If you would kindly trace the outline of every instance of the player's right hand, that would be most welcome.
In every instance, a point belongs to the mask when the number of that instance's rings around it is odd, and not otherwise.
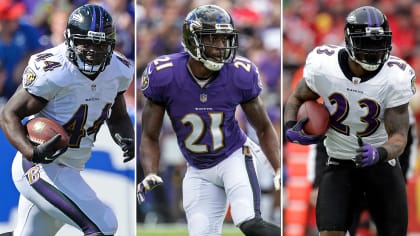
[[[145,201],[145,194],[149,191],[163,183],[163,182],[162,178],[157,175],[153,173],[150,173],[144,178],[138,186],[137,198],[139,203],[140,204]]]
[[[31,160],[34,163],[43,163],[45,164],[53,162],[55,159],[67,150],[67,147],[58,150],[54,147],[56,143],[60,140],[61,136],[60,134],[56,134],[56,135],[44,143],[34,146],[33,153]]]
[[[325,136],[321,135],[311,135],[305,134],[304,130],[303,132],[303,127],[308,120],[307,116],[297,122],[294,126],[286,130],[286,138],[291,142],[304,145],[316,144],[320,142],[323,138]]]
[[[358,154],[354,159],[355,163],[357,167],[365,167],[369,166],[374,165],[379,162],[382,162],[386,159],[382,156],[381,156],[377,148],[369,144],[363,142],[361,137],[358,137],[358,140],[359,148],[355,150]]]

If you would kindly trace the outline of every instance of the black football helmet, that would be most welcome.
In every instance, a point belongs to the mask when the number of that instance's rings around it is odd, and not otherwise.
[[[70,15],[65,33],[65,38],[68,51],[68,57],[79,69],[84,74],[89,75],[93,75],[104,70],[105,68],[110,62],[115,45],[116,32],[112,17],[105,9],[100,6],[91,4],[86,4],[75,9]]]
[[[386,16],[381,11],[374,7],[370,6],[364,6],[351,11],[346,19],[344,31],[346,48],[352,60],[359,64],[362,68],[368,71],[373,71],[377,69],[389,58],[392,47],[392,34]]]
[[[192,10],[186,17],[183,24],[183,31],[182,44],[191,57],[196,60],[201,61],[206,68],[212,71],[219,71],[225,63],[231,63],[235,57],[238,46],[238,34],[234,27],[233,21],[229,13],[220,7],[213,5],[203,5]],[[206,54],[206,48],[217,48],[221,54],[216,56]],[[223,41],[223,46],[215,45],[214,42],[218,38]]]

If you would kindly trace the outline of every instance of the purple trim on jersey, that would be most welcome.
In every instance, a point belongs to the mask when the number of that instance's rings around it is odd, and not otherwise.
[[[96,233],[101,232],[98,226],[92,221],[89,218],[73,201],[62,192],[52,185],[40,178],[39,180],[31,184],[31,187],[38,193],[46,200],[55,207],[76,223],[82,230],[85,235],[90,235]],[[22,160],[22,167],[25,174],[34,164],[23,157]]]
[[[245,164],[249,180],[253,194],[255,218],[257,218],[261,217],[260,204],[260,198],[261,190],[258,181],[257,177],[253,163],[253,157],[251,156],[245,155]]]

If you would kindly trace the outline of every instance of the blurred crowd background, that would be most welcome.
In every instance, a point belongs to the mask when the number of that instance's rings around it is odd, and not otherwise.
[[[140,88],[140,79],[145,66],[157,56],[184,51],[181,42],[183,20],[189,11],[200,5],[209,4],[216,4],[227,10],[233,18],[236,28],[239,32],[239,55],[247,57],[258,66],[264,87],[262,96],[271,119],[280,135],[280,73],[281,67],[280,54],[280,23],[281,13],[280,0],[237,0],[233,1],[217,0],[213,1],[207,0],[138,0],[136,7],[136,27],[137,45],[136,52],[137,74],[137,89]],[[161,136],[161,145],[162,149],[159,175],[164,179],[164,185],[156,188],[147,194],[147,201],[138,208],[137,212],[138,222],[148,225],[154,225],[160,223],[185,223],[185,218],[182,206],[181,184],[186,167],[185,161],[177,146],[175,135],[171,127],[169,119],[166,118]],[[272,222],[280,224],[280,197],[278,193],[274,193],[272,183],[272,176],[265,176],[261,174],[261,184],[263,195],[263,217]],[[137,96],[137,141],[141,140],[140,133],[141,112],[144,99],[140,89],[138,89]],[[256,139],[243,114],[239,111],[237,116],[244,130],[254,139]],[[143,178],[142,172],[138,169],[138,181]],[[226,221],[231,221],[228,214]],[[264,174],[264,169],[259,172]]]
[[[22,77],[22,73],[30,56],[35,53],[57,45],[64,42],[64,34],[69,14],[77,7],[86,3],[93,3],[101,5],[111,14],[116,25],[117,33],[117,38],[116,49],[134,61],[134,2],[131,0],[72,0],[0,0],[0,107],[8,100],[21,82]],[[134,85],[126,95],[128,99],[128,105],[134,110]]]
[[[330,44],[344,46],[344,26],[345,18],[349,12],[363,5],[372,5],[381,10],[388,18],[392,32],[393,47],[391,54],[407,61],[416,71],[418,77],[420,73],[420,2],[413,0],[394,1],[390,0],[301,0],[283,0],[283,75],[282,79],[283,93],[283,102],[287,99],[297,82],[301,78],[303,66],[307,55],[314,47],[324,44]],[[311,190],[314,169],[313,164],[308,158],[312,149],[308,147],[286,143],[284,150],[284,165],[287,176],[285,181],[284,224],[284,235],[318,235],[315,224],[314,211],[315,196]],[[411,189],[419,183],[417,161],[416,162],[416,173],[408,181],[409,206],[410,210],[409,221],[409,233],[418,232],[418,220],[416,216],[419,195]],[[420,96],[417,88],[417,93],[410,103],[415,115],[417,124],[420,120]],[[368,221],[365,231],[359,230],[357,235],[375,235],[374,230]],[[417,87],[419,88],[420,82],[417,78]],[[362,214],[362,222],[366,217]],[[420,125],[416,125],[418,131]]]

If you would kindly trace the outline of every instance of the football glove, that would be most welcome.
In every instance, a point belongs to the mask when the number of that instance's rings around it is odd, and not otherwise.
[[[145,201],[145,195],[147,192],[160,185],[163,183],[163,180],[157,175],[153,173],[151,173],[147,175],[138,186],[137,198],[139,203],[140,204]]]
[[[370,144],[364,144],[360,136],[358,139],[359,148],[356,150],[358,154],[355,158],[355,162],[357,167],[365,167],[370,166],[383,161],[386,159],[386,155],[380,155],[380,151],[375,147]]]
[[[308,120],[307,116],[297,122],[293,127],[287,129],[286,132],[286,138],[291,142],[304,145],[307,145],[319,143],[323,138],[325,136],[321,135],[309,135],[304,133],[303,128],[304,125]]]
[[[61,136],[60,134],[56,134],[56,135],[44,143],[38,145],[33,147],[33,153],[31,161],[34,163],[42,163],[47,164],[52,162],[59,156],[64,153],[67,149],[67,147],[58,150],[54,147],[56,143],[60,140]]]
[[[273,180],[274,182],[274,186],[276,191],[280,190],[281,184],[280,168],[278,168],[276,172],[276,174]]]
[[[125,163],[133,159],[134,157],[134,143],[133,138],[124,138],[118,133],[117,133],[114,135],[118,145],[120,146],[123,152],[124,152],[123,157],[125,157],[123,161]]]

